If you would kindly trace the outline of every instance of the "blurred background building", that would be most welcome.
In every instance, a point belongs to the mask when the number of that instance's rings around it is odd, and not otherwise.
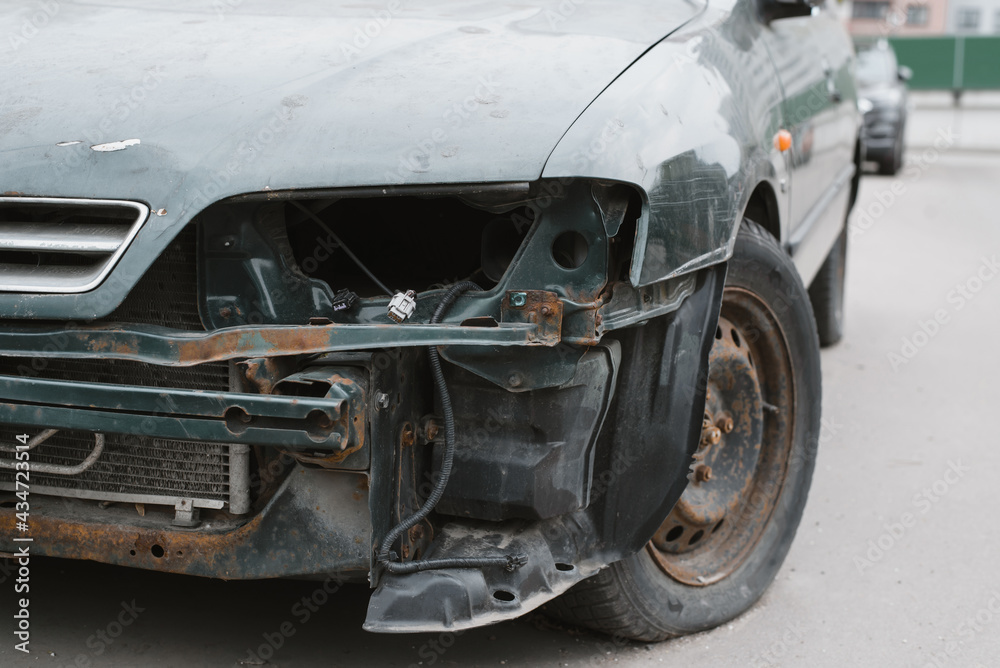
[[[1000,0],[853,0],[850,13],[849,30],[853,35],[882,37],[949,34],[972,35],[1000,35]]]
[[[949,4],[946,32],[951,33],[968,35],[973,34],[986,35],[993,34],[1000,35],[1000,0],[955,0]]]
[[[945,32],[948,19],[949,0],[854,0],[848,25],[851,34],[866,37],[886,37],[898,35],[939,35]],[[996,1],[1000,5],[1000,0],[952,0],[956,2]]]
[[[912,77],[907,83],[911,90],[949,92],[957,104],[967,92],[1000,92],[1000,0],[845,0],[839,9],[841,15],[847,17],[847,25],[859,49],[868,48],[884,40],[895,51],[899,65],[912,70]]]

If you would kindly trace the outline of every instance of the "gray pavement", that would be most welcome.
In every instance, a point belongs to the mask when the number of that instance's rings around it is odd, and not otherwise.
[[[960,106],[955,107],[951,93],[938,91],[922,91],[910,93],[909,104],[910,109],[906,131],[907,146],[914,152],[930,148],[940,148],[946,144],[954,150],[981,152],[1000,152],[1000,92],[968,92],[963,95]]]
[[[915,150],[899,179],[866,176],[851,229],[845,341],[823,353],[825,428],[811,495],[795,544],[775,583],[757,606],[736,621],[711,632],[655,645],[623,643],[554,625],[539,615],[458,635],[374,636],[360,631],[367,594],[365,588],[345,588],[321,604],[315,584],[304,582],[223,583],[60,561],[36,561],[32,573],[33,656],[16,656],[10,639],[0,643],[0,666],[204,666],[269,665],[293,668],[304,666],[589,666],[995,666],[1000,664],[1000,524],[997,520],[1000,450],[996,428],[1000,319],[1000,226],[997,219],[1000,156],[944,149],[930,157]],[[0,614],[9,620],[14,597],[6,590],[0,597]]]

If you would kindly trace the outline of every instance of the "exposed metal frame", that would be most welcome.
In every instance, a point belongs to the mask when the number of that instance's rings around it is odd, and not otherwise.
[[[316,448],[322,450],[345,449],[350,444],[337,423],[345,403],[343,398],[321,398],[212,392],[193,390],[136,387],[121,385],[0,376],[0,422],[30,426],[152,436],[169,439]]]
[[[224,501],[213,499],[201,499],[194,496],[173,496],[146,494],[138,494],[120,493],[101,490],[94,490],[67,488],[39,485],[32,485],[32,494],[43,494],[59,497],[127,503],[141,503],[174,507],[180,502],[186,500],[191,501],[196,508],[217,509],[222,509],[226,506]],[[10,491],[14,489],[14,483],[0,482],[0,490]]]

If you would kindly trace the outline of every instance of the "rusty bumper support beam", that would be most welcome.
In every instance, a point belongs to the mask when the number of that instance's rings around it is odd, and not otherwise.
[[[344,428],[341,415],[351,409],[349,403],[362,395],[358,385],[337,386],[342,396],[320,398],[247,394],[139,387],[0,376],[0,423],[39,427],[141,435],[170,439],[283,446],[339,451],[350,447],[352,435]]]
[[[562,322],[562,305],[554,293],[527,291],[516,294],[526,296],[526,308],[504,308],[504,322],[485,327],[444,324],[349,324],[245,326],[220,329],[204,333],[195,333],[156,327],[100,327],[47,330],[13,328],[0,332],[0,355],[20,357],[124,359],[173,366],[190,366],[208,362],[242,358],[437,345],[552,346],[559,344]]]

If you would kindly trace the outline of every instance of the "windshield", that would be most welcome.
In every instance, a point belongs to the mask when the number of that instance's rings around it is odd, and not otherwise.
[[[897,79],[897,66],[895,57],[891,50],[880,49],[862,51],[858,53],[857,74],[857,81],[863,86],[890,83]]]

